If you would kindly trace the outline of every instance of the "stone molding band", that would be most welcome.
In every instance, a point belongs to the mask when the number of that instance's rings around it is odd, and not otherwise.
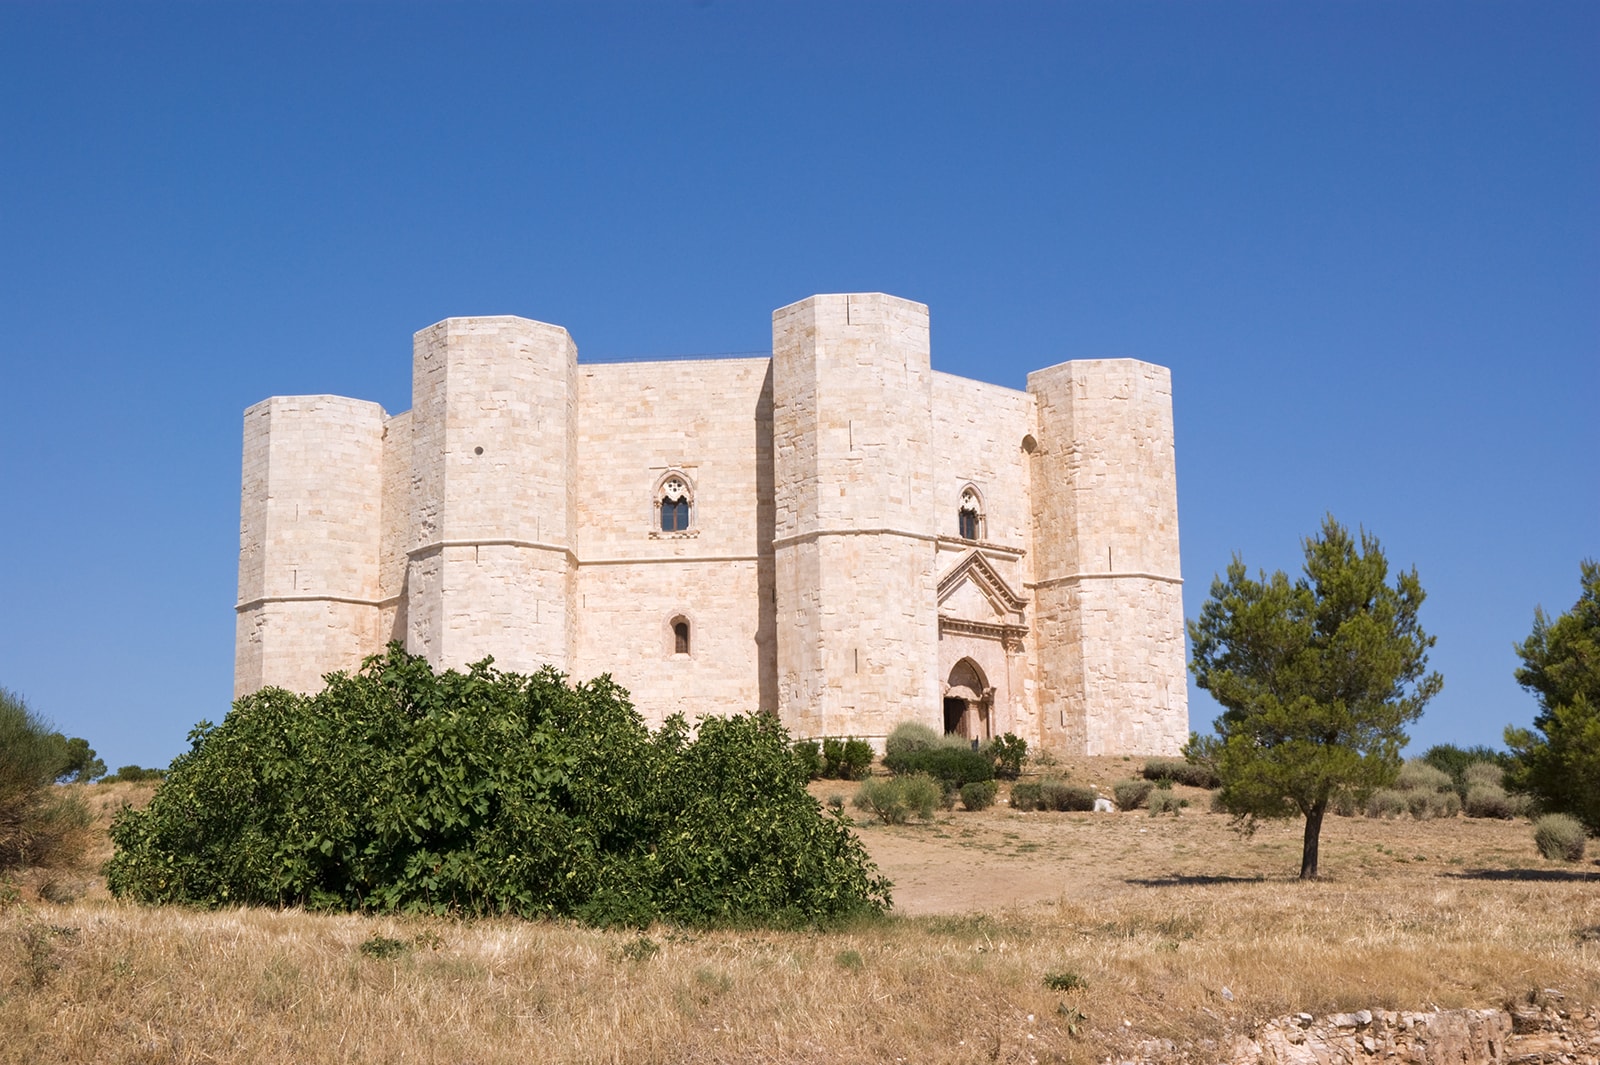
[[[371,607],[383,607],[398,604],[402,596],[397,595],[379,599],[320,594],[294,594],[296,595],[263,596],[235,605],[236,612],[242,612],[260,606],[277,603],[298,602],[329,602]]]
[[[814,541],[823,537],[838,536],[885,535],[936,543],[943,539],[937,535],[920,533],[884,527],[877,528],[843,529],[826,529],[800,533],[773,539],[774,549],[790,546],[798,543]]]
[[[1092,580],[1120,579],[1125,578],[1154,580],[1160,582],[1181,585],[1184,580],[1180,577],[1137,571],[1092,573],[1081,573],[1052,578],[1036,582],[1025,582],[1025,587],[1033,589],[1048,588],[1063,584]]]
[[[486,540],[482,541],[440,541],[407,552],[409,559],[446,548],[490,546],[509,546],[544,550],[564,553],[578,566],[609,565],[758,562],[760,555],[679,556],[647,558],[608,558],[580,561],[570,549],[561,546],[520,540]],[[402,596],[396,595],[381,599],[334,595],[305,594],[281,596],[263,596],[237,604],[235,610],[241,612],[265,604],[291,602],[335,602],[361,606],[382,607],[398,603]],[[1126,579],[1143,579],[1178,585],[1183,584],[1183,578],[1141,571],[1082,573],[1024,583],[1024,587],[1036,590],[1089,580]],[[864,530],[823,530],[774,540],[774,548],[833,535],[887,534],[922,540],[936,540],[941,538],[889,529]]]
[[[416,558],[448,548],[495,546],[503,546],[563,553],[576,563],[577,559],[574,551],[564,545],[516,539],[486,539],[482,540],[440,540],[407,550],[407,558]]]

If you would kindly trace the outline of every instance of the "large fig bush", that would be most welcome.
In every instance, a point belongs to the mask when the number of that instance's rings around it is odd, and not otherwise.
[[[620,688],[605,677],[574,687],[551,668],[529,676],[495,670],[489,661],[443,674],[394,645],[353,675],[333,674],[321,692],[306,697],[271,687],[239,700],[220,726],[202,722],[146,808],[121,813],[111,829],[115,852],[106,872],[114,894],[151,903],[300,905],[318,909],[569,916],[597,924],[643,924],[659,919],[690,924],[807,924],[888,908],[889,889],[842,818],[827,814],[805,790],[806,776],[781,725],[766,715],[706,718],[694,730],[679,716],[652,734]]]

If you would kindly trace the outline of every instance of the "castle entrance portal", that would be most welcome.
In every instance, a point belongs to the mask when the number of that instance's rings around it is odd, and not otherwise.
[[[963,658],[952,670],[946,683],[943,702],[944,730],[947,735],[956,735],[968,740],[980,741],[992,738],[992,718],[993,688],[987,684],[982,672],[970,658]]]

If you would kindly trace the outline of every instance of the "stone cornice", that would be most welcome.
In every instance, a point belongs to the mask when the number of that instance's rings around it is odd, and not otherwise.
[[[1035,582],[1026,582],[1025,587],[1032,589],[1048,588],[1063,584],[1075,583],[1087,580],[1101,580],[1125,578],[1154,580],[1160,582],[1182,585],[1184,579],[1180,577],[1141,571],[1123,571],[1125,572],[1081,573],[1057,577]]]
[[[864,528],[824,529],[810,531],[773,539],[773,545],[775,549],[798,543],[813,541],[824,537],[839,536],[884,535],[937,543],[941,538],[935,535],[885,527]]]
[[[238,603],[235,608],[237,613],[266,604],[293,602],[330,602],[373,607],[381,607],[398,604],[401,597],[397,595],[382,599],[320,594],[294,594],[275,596],[261,596],[248,601]]]

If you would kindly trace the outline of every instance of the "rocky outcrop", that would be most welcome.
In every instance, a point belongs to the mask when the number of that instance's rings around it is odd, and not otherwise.
[[[1216,1047],[1182,1048],[1167,1040],[1140,1044],[1134,1056],[1119,1065],[1192,1061],[1220,1061],[1230,1065],[1475,1065],[1600,1065],[1600,1009],[1568,1010],[1558,1001],[1499,1009],[1420,1012],[1360,1011],[1315,1017],[1306,1013],[1271,1020],[1252,1036],[1237,1038],[1228,1052]]]

